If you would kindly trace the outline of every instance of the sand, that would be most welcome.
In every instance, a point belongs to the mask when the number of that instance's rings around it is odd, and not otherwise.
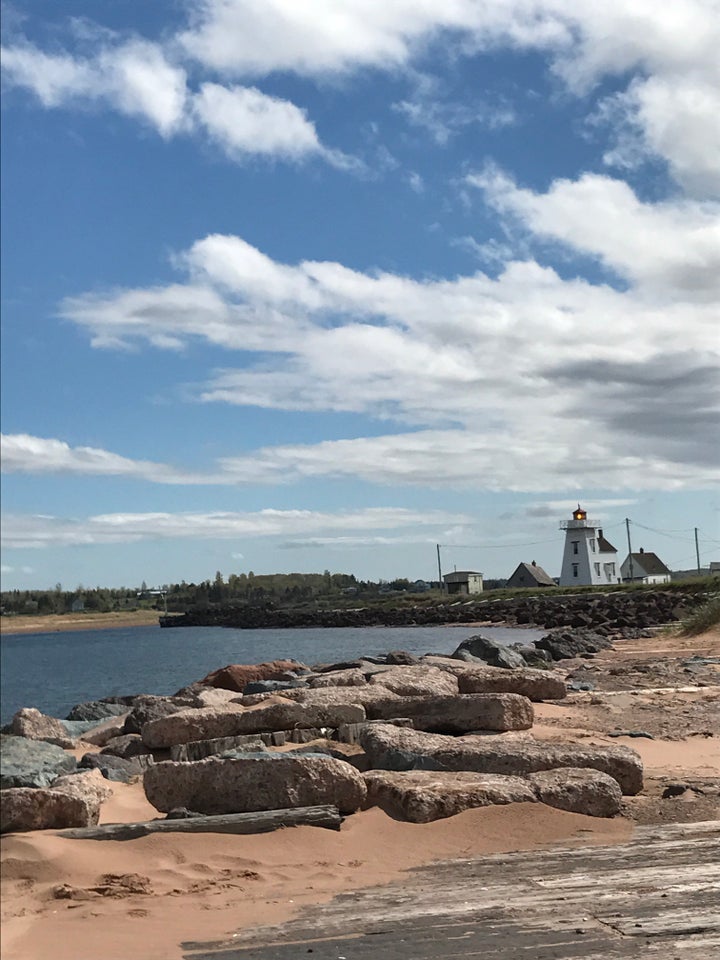
[[[394,880],[403,870],[434,861],[563,844],[617,843],[629,839],[633,825],[624,819],[598,820],[529,803],[467,811],[455,817],[429,824],[398,823],[376,808],[349,817],[338,832],[303,826],[260,836],[157,835],[126,842],[65,840],[46,832],[3,837],[3,960],[75,960],[180,959],[183,941],[225,938],[245,926],[281,922],[309,903],[321,902],[340,892]],[[147,805],[140,786],[120,786],[111,802],[113,814],[131,819],[147,816]],[[120,879],[106,885],[103,896],[94,890],[109,873],[118,878],[142,877],[148,892],[134,893],[122,888]],[[52,891],[62,884],[70,886],[72,899],[54,899]]]
[[[376,808],[347,817],[340,832],[302,826],[260,836],[156,835],[126,842],[66,840],[48,832],[6,835],[1,840],[3,867],[3,960],[128,960],[181,960],[184,942],[229,938],[240,929],[281,922],[309,904],[326,901],[338,893],[392,881],[410,868],[439,861],[496,853],[583,844],[616,844],[629,840],[637,822],[719,818],[706,785],[720,783],[720,742],[714,727],[720,695],[720,685],[693,686],[682,671],[688,655],[716,656],[720,650],[720,630],[688,641],[664,637],[624,643],[594,660],[595,677],[604,692],[573,694],[566,703],[536,704],[537,723],[531,734],[541,739],[629,745],[640,752],[646,766],[646,796],[628,799],[622,816],[605,821],[532,804],[517,804],[473,810],[428,825],[398,822]],[[114,795],[102,806],[102,823],[150,819],[157,815],[137,784],[112,784]],[[666,685],[657,692],[653,673],[640,674],[650,686],[639,690],[611,690],[613,665],[622,662],[633,668],[662,661]],[[668,736],[651,738],[609,737],[611,731],[634,721],[664,730],[668,712],[676,718]],[[660,799],[661,787],[680,778],[689,784],[685,795],[673,800]],[[702,796],[692,785],[706,784]]]
[[[160,613],[155,610],[145,610],[103,613],[80,613],[60,615],[26,616],[0,616],[0,633],[8,635],[18,634],[60,632],[86,630],[95,630],[119,627],[158,625]]]

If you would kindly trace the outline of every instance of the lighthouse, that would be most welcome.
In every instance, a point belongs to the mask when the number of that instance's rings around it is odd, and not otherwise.
[[[572,514],[572,519],[561,523],[561,527],[566,533],[560,581],[560,586],[603,585],[620,582],[620,573],[617,563],[617,550],[605,539],[602,529],[598,527],[594,521],[588,520],[587,513],[579,504]]]

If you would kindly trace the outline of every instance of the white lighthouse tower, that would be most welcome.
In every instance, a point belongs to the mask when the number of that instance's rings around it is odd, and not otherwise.
[[[566,531],[566,535],[560,581],[560,586],[601,585],[620,582],[616,549],[603,537],[603,531],[587,518],[587,512],[578,505],[572,516],[572,520],[562,522],[560,527]]]

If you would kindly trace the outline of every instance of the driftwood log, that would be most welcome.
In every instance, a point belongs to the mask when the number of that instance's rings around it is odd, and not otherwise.
[[[342,818],[336,806],[330,805],[313,806],[275,810],[212,816],[201,816],[178,819],[160,819],[142,822],[111,824],[89,827],[58,830],[56,836],[72,839],[108,840],[131,840],[154,833],[168,833],[172,832],[191,833],[253,834],[269,832],[282,827],[301,826],[313,826],[339,830]]]

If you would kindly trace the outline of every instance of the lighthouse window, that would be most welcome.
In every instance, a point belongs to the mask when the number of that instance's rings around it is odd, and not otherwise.
[[[595,574],[599,577],[601,575],[600,564],[601,563],[594,563]]]
[[[578,555],[579,551],[579,541],[572,541],[573,549],[573,553],[574,555]]]
[[[573,564],[572,567],[573,573],[573,577],[576,578],[578,577],[578,564]]]
[[[591,538],[589,542],[590,542],[590,547],[592,552],[595,552],[596,547],[595,544],[595,539]]]

